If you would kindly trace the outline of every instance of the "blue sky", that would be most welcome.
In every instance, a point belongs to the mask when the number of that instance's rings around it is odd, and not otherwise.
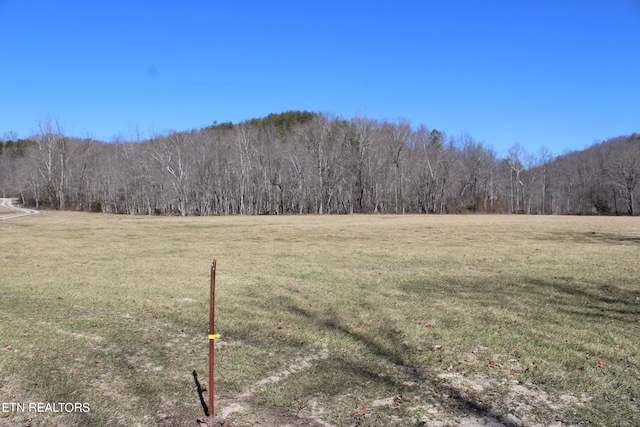
[[[38,131],[39,120],[57,120],[66,134],[109,141],[117,137],[132,138],[137,129],[145,138],[164,131],[196,129],[223,121],[235,122],[294,109],[327,112],[348,119],[358,115],[380,120],[408,119],[412,125],[438,129],[453,137],[465,133],[493,148],[502,156],[516,142],[533,154],[544,146],[554,154],[582,149],[599,140],[640,131],[640,0],[563,0],[321,1],[289,0],[240,1],[0,0],[0,137],[11,130],[24,138]]]

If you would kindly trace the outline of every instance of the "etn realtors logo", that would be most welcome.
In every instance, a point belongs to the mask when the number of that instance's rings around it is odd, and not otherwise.
[[[90,407],[89,403],[71,402],[2,402],[0,405],[0,413],[63,413],[86,412],[90,412]]]

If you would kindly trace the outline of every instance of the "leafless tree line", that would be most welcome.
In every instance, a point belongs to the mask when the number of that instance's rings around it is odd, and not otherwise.
[[[226,124],[188,132],[173,132],[144,140],[137,137],[111,143],[68,137],[55,122],[42,121],[38,132],[24,141],[5,136],[0,147],[0,194],[17,197],[29,206],[126,214],[169,215],[409,213],[453,213],[476,212],[541,214],[637,214],[640,171],[640,137],[636,134],[595,145],[586,150],[553,158],[545,148],[536,153],[528,153],[516,143],[505,158],[499,158],[491,148],[467,135],[448,137],[441,132],[421,126],[415,129],[405,120],[379,121],[363,117],[346,120],[326,114],[312,114],[286,127],[255,120],[234,125]]]

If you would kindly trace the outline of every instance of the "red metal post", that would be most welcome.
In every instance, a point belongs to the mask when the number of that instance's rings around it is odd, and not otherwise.
[[[214,325],[215,293],[216,260],[214,258],[211,265],[210,299],[210,310],[209,341],[209,393],[208,391],[209,400],[210,416],[215,416],[214,401],[214,349],[215,331]]]

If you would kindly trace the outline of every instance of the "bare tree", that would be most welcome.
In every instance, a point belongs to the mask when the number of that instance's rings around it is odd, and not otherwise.
[[[448,139],[443,133],[420,126],[414,131],[407,120],[389,122],[357,117],[349,121],[325,114],[290,112],[236,124],[217,124],[201,130],[157,135],[143,141],[138,131],[132,132],[130,140],[120,138],[108,144],[88,138],[67,137],[57,122],[46,120],[40,122],[38,133],[23,142],[12,141],[18,136],[6,134],[0,142],[0,192],[4,195],[15,195],[38,207],[138,214],[210,215],[217,214],[399,212],[439,213],[467,211],[526,213],[620,213],[637,215],[640,172],[640,137],[633,135],[596,144],[581,152],[568,152],[554,159],[545,148],[530,156],[519,144],[514,144],[505,158],[499,159],[493,151],[467,134]]]
[[[521,176],[525,168],[522,162],[522,158],[525,154],[525,150],[521,145],[516,143],[509,150],[508,163],[510,170],[510,213],[519,213],[521,210],[520,202],[521,202],[524,184],[522,181]]]
[[[67,142],[61,127],[57,121],[53,123],[50,119],[40,121],[39,126],[40,134],[34,135],[33,139],[36,143],[35,148],[28,156],[32,163],[35,173],[31,178],[34,194],[38,194],[34,203],[39,206],[43,201],[41,197],[45,198],[44,202],[49,206],[58,209],[65,209],[66,167],[68,156],[66,148]]]
[[[547,185],[548,173],[549,165],[553,159],[552,155],[546,147],[541,147],[538,153],[538,164],[541,170],[540,189],[540,203],[538,213],[542,214],[546,213],[546,203]]]
[[[611,181],[613,185],[618,191],[614,191],[614,197],[618,194],[623,194],[626,207],[626,213],[634,216],[636,200],[635,196],[640,178],[640,144],[637,139],[632,137],[619,142],[611,154],[609,160],[608,170]]]

